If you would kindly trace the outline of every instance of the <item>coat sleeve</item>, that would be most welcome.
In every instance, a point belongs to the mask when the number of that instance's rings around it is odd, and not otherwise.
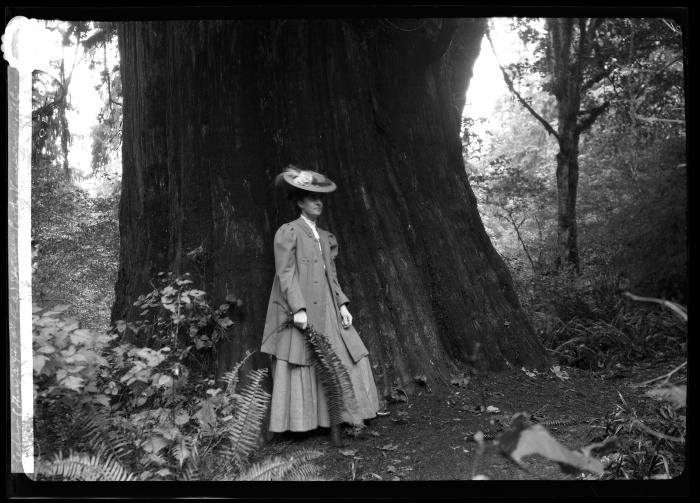
[[[333,290],[339,306],[349,303],[349,300],[342,290],[338,282],[335,264],[335,259],[338,254],[338,244],[337,240],[333,234],[329,233],[328,237],[330,252],[331,273]]]
[[[281,290],[283,296],[293,314],[307,307],[301,291],[296,268],[296,240],[294,228],[288,225],[284,225],[278,229],[274,239],[274,251],[276,272]]]

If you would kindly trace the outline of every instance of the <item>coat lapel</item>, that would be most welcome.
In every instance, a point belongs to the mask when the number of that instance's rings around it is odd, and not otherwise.
[[[326,258],[321,256],[321,252],[318,247],[316,243],[316,239],[311,228],[307,222],[300,216],[297,220],[297,222],[307,235],[311,239],[313,243],[313,248],[315,255],[324,260]],[[317,226],[317,230],[319,234],[319,240],[321,243],[322,248],[323,246],[323,242],[322,231]],[[323,247],[323,253],[326,253],[326,249]]]

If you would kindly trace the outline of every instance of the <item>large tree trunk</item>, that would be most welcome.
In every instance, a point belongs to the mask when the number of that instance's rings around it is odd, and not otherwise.
[[[422,30],[403,31],[382,20],[260,20],[256,21],[206,21],[123,24],[119,33],[124,92],[124,166],[121,214],[121,265],[112,318],[127,317],[131,302],[147,278],[162,267],[196,274],[216,306],[229,292],[246,302],[230,343],[220,348],[218,374],[229,369],[245,350],[259,348],[273,273],[272,238],[278,226],[296,216],[291,205],[272,190],[270,181],[289,162],[326,173],[340,188],[330,196],[320,225],[339,236],[338,274],[359,330],[387,390],[394,383],[410,387],[416,373],[434,380],[447,379],[455,361],[468,361],[481,345],[477,358],[487,368],[500,369],[509,364],[539,366],[546,361],[543,350],[517,300],[508,271],[486,236],[464,168],[459,137],[459,121],[465,92],[484,29],[484,20],[459,20],[451,45],[436,21],[428,20]],[[193,264],[186,254],[202,245],[204,263]]]

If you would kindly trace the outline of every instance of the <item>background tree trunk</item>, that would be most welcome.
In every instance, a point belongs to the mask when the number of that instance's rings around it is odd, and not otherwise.
[[[580,266],[578,250],[576,210],[577,193],[579,173],[578,158],[578,146],[579,138],[576,132],[576,106],[573,116],[573,121],[563,113],[559,115],[559,151],[556,156],[557,162],[557,169],[556,173],[557,185],[558,213],[557,211],[558,247],[557,266],[569,265],[573,267],[576,273],[580,272]],[[559,103],[560,110],[567,110],[566,103]]]
[[[230,343],[219,348],[217,375],[229,369],[245,350],[259,348],[273,273],[272,238],[278,226],[296,217],[292,205],[273,191],[270,182],[289,162],[326,173],[340,188],[330,196],[320,224],[338,236],[341,250],[337,262],[340,282],[349,297],[354,320],[387,391],[394,383],[410,388],[416,373],[445,382],[455,361],[468,361],[480,343],[479,362],[495,370],[510,364],[539,366],[545,363],[545,354],[515,296],[510,275],[485,233],[463,165],[459,127],[464,95],[484,30],[485,20],[458,20],[451,44],[445,44],[438,20],[426,20],[423,30],[406,31],[383,20],[288,20],[125,23],[119,31],[124,93],[124,166],[121,214],[122,260],[112,318],[127,317],[133,297],[157,268],[193,273],[217,306],[229,293],[245,301]],[[199,263],[190,260],[187,253],[202,245]]]

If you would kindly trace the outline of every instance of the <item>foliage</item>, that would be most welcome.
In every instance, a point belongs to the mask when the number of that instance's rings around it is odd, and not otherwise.
[[[68,162],[69,150],[73,148],[66,111],[71,109],[70,80],[75,65],[91,54],[79,51],[79,45],[94,42],[92,35],[96,23],[47,21],[47,27],[62,36],[65,54],[74,53],[74,64],[71,69],[65,59],[52,62],[52,72],[36,71],[33,75],[33,130],[31,187],[32,201],[32,238],[38,245],[36,268],[32,283],[33,297],[39,304],[46,305],[57,303],[72,304],[68,314],[76,315],[80,312],[82,321],[90,328],[102,327],[108,322],[118,261],[118,228],[119,174],[113,169],[86,180],[82,179]],[[104,193],[99,197],[91,197],[86,188],[90,185]]]
[[[598,477],[599,480],[622,479],[632,480],[649,479],[667,479],[680,473],[684,467],[678,465],[686,458],[684,450],[686,431],[685,403],[681,408],[667,403],[658,406],[657,412],[652,419],[648,419],[643,424],[636,410],[620,394],[619,401],[611,413],[601,421],[593,438],[599,438],[614,434],[619,440],[619,449],[613,454],[604,458],[605,472]]]
[[[663,147],[658,140],[685,136],[683,70],[683,57],[680,28],[671,20],[650,18],[544,19],[516,18],[511,25],[531,49],[531,55],[503,69],[505,79],[514,96],[557,140],[563,152],[580,153],[582,185],[589,185],[576,195],[577,173],[572,173],[574,192],[568,196],[567,209],[562,208],[567,183],[559,186],[560,205],[551,208],[559,211],[559,235],[570,225],[568,243],[573,263],[578,264],[577,235],[586,243],[592,226],[578,234],[574,210],[578,198],[584,203],[581,221],[587,224],[597,224],[610,218],[615,204],[596,205],[600,197],[594,186],[600,187],[608,172],[619,173],[621,168],[633,167],[635,174],[640,164],[656,167],[653,158]],[[637,265],[646,266],[649,257],[671,250],[672,267],[684,263],[685,210],[677,207],[683,205],[684,197],[674,198],[668,192],[683,196],[685,184],[682,179],[680,183],[663,185],[677,190],[666,191],[653,184],[646,184],[647,191],[665,195],[660,198],[644,198],[640,192],[634,195],[627,185],[615,185],[616,201],[623,200],[621,215],[632,219],[637,213],[632,199],[646,208],[655,231],[672,222],[676,225],[673,244],[664,249],[660,243],[645,243],[640,247],[651,252],[634,257]],[[514,228],[532,268],[536,268],[527,244],[525,221],[530,212],[522,207],[506,209],[505,218]],[[666,296],[669,287],[679,291],[673,293],[683,295],[683,271],[675,269],[670,287],[666,268],[659,277],[648,279],[646,287],[662,287]],[[542,103],[542,96],[556,96],[556,113]],[[624,249],[640,249],[639,239],[629,236]],[[667,201],[672,201],[671,211],[659,211]],[[586,176],[586,171],[598,173],[598,182],[591,176]],[[649,232],[631,233],[636,237],[648,236]],[[669,173],[669,168],[662,168],[656,172]],[[680,145],[675,152],[684,152],[684,145]],[[574,131],[573,141],[565,132]],[[679,159],[670,169],[685,162]],[[503,215],[503,203],[497,203]]]
[[[293,454],[286,457],[272,457],[260,463],[256,463],[241,473],[237,480],[244,481],[268,481],[277,480],[300,481],[325,480],[319,476],[319,467],[309,461],[319,457],[320,452],[306,449],[300,449]]]
[[[42,305],[59,302],[72,305],[68,312],[74,316],[79,313],[86,326],[94,329],[107,323],[113,296],[113,287],[116,277],[118,258],[118,221],[117,217],[118,195],[92,198],[73,183],[40,173],[32,179],[32,237],[38,244],[35,273],[32,278],[33,300]]]
[[[130,322],[116,322],[116,330],[138,345],[156,349],[161,352],[170,352],[169,358],[185,362],[190,369],[195,367],[204,372],[211,368],[211,356],[219,341],[227,337],[227,329],[234,324],[229,316],[242,302],[229,295],[226,302],[216,308],[210,307],[204,291],[192,287],[193,283],[188,273],[181,277],[174,277],[172,273],[159,273],[157,280],[158,286],[146,295],[140,295],[133,304],[139,311],[137,320]]]
[[[244,473],[251,478],[266,476],[255,472],[245,472],[247,460],[257,447],[270,398],[263,386],[268,369],[252,370],[241,383],[239,373],[248,355],[224,376],[224,388],[214,387],[213,379],[190,372],[191,357],[198,340],[203,350],[214,339],[212,326],[201,321],[214,322],[214,311],[204,301],[204,293],[191,288],[189,279],[167,275],[171,280],[155,295],[146,295],[138,302],[151,313],[156,330],[134,321],[134,333],[146,326],[153,348],[116,340],[130,325],[119,321],[108,335],[79,327],[78,321],[60,317],[69,307],[62,304],[48,311],[35,306],[34,320],[35,425],[39,473],[43,477],[77,480],[182,480],[235,478]],[[268,476],[314,478],[318,473],[309,463],[311,456],[303,455],[288,459],[285,470],[270,471]],[[179,340],[177,327],[186,327],[187,341]],[[226,318],[216,317],[217,324]],[[255,469],[265,468],[267,461]]]
[[[684,115],[683,55],[679,28],[669,19],[604,19],[595,34],[596,64],[585,70],[590,77],[598,76],[596,65],[602,77],[587,89],[596,103],[609,102],[606,113],[598,117],[579,142],[580,179],[577,198],[578,228],[583,274],[578,280],[555,276],[550,269],[556,254],[556,189],[554,181],[556,144],[532,115],[512,97],[503,99],[492,117],[481,126],[468,118],[465,126],[482,127],[478,137],[466,130],[463,140],[470,149],[466,165],[484,223],[496,247],[511,268],[526,305],[533,304],[533,316],[567,323],[572,317],[565,310],[589,318],[591,314],[578,299],[579,293],[566,290],[566,286],[599,280],[614,285],[622,278],[639,293],[686,302],[688,290],[687,191],[686,145]],[[547,91],[546,32],[540,20],[521,18],[512,23],[532,49],[531,54],[507,69],[522,98],[550,123],[557,120],[554,100]],[[607,324],[614,318],[615,302],[602,306]]]

